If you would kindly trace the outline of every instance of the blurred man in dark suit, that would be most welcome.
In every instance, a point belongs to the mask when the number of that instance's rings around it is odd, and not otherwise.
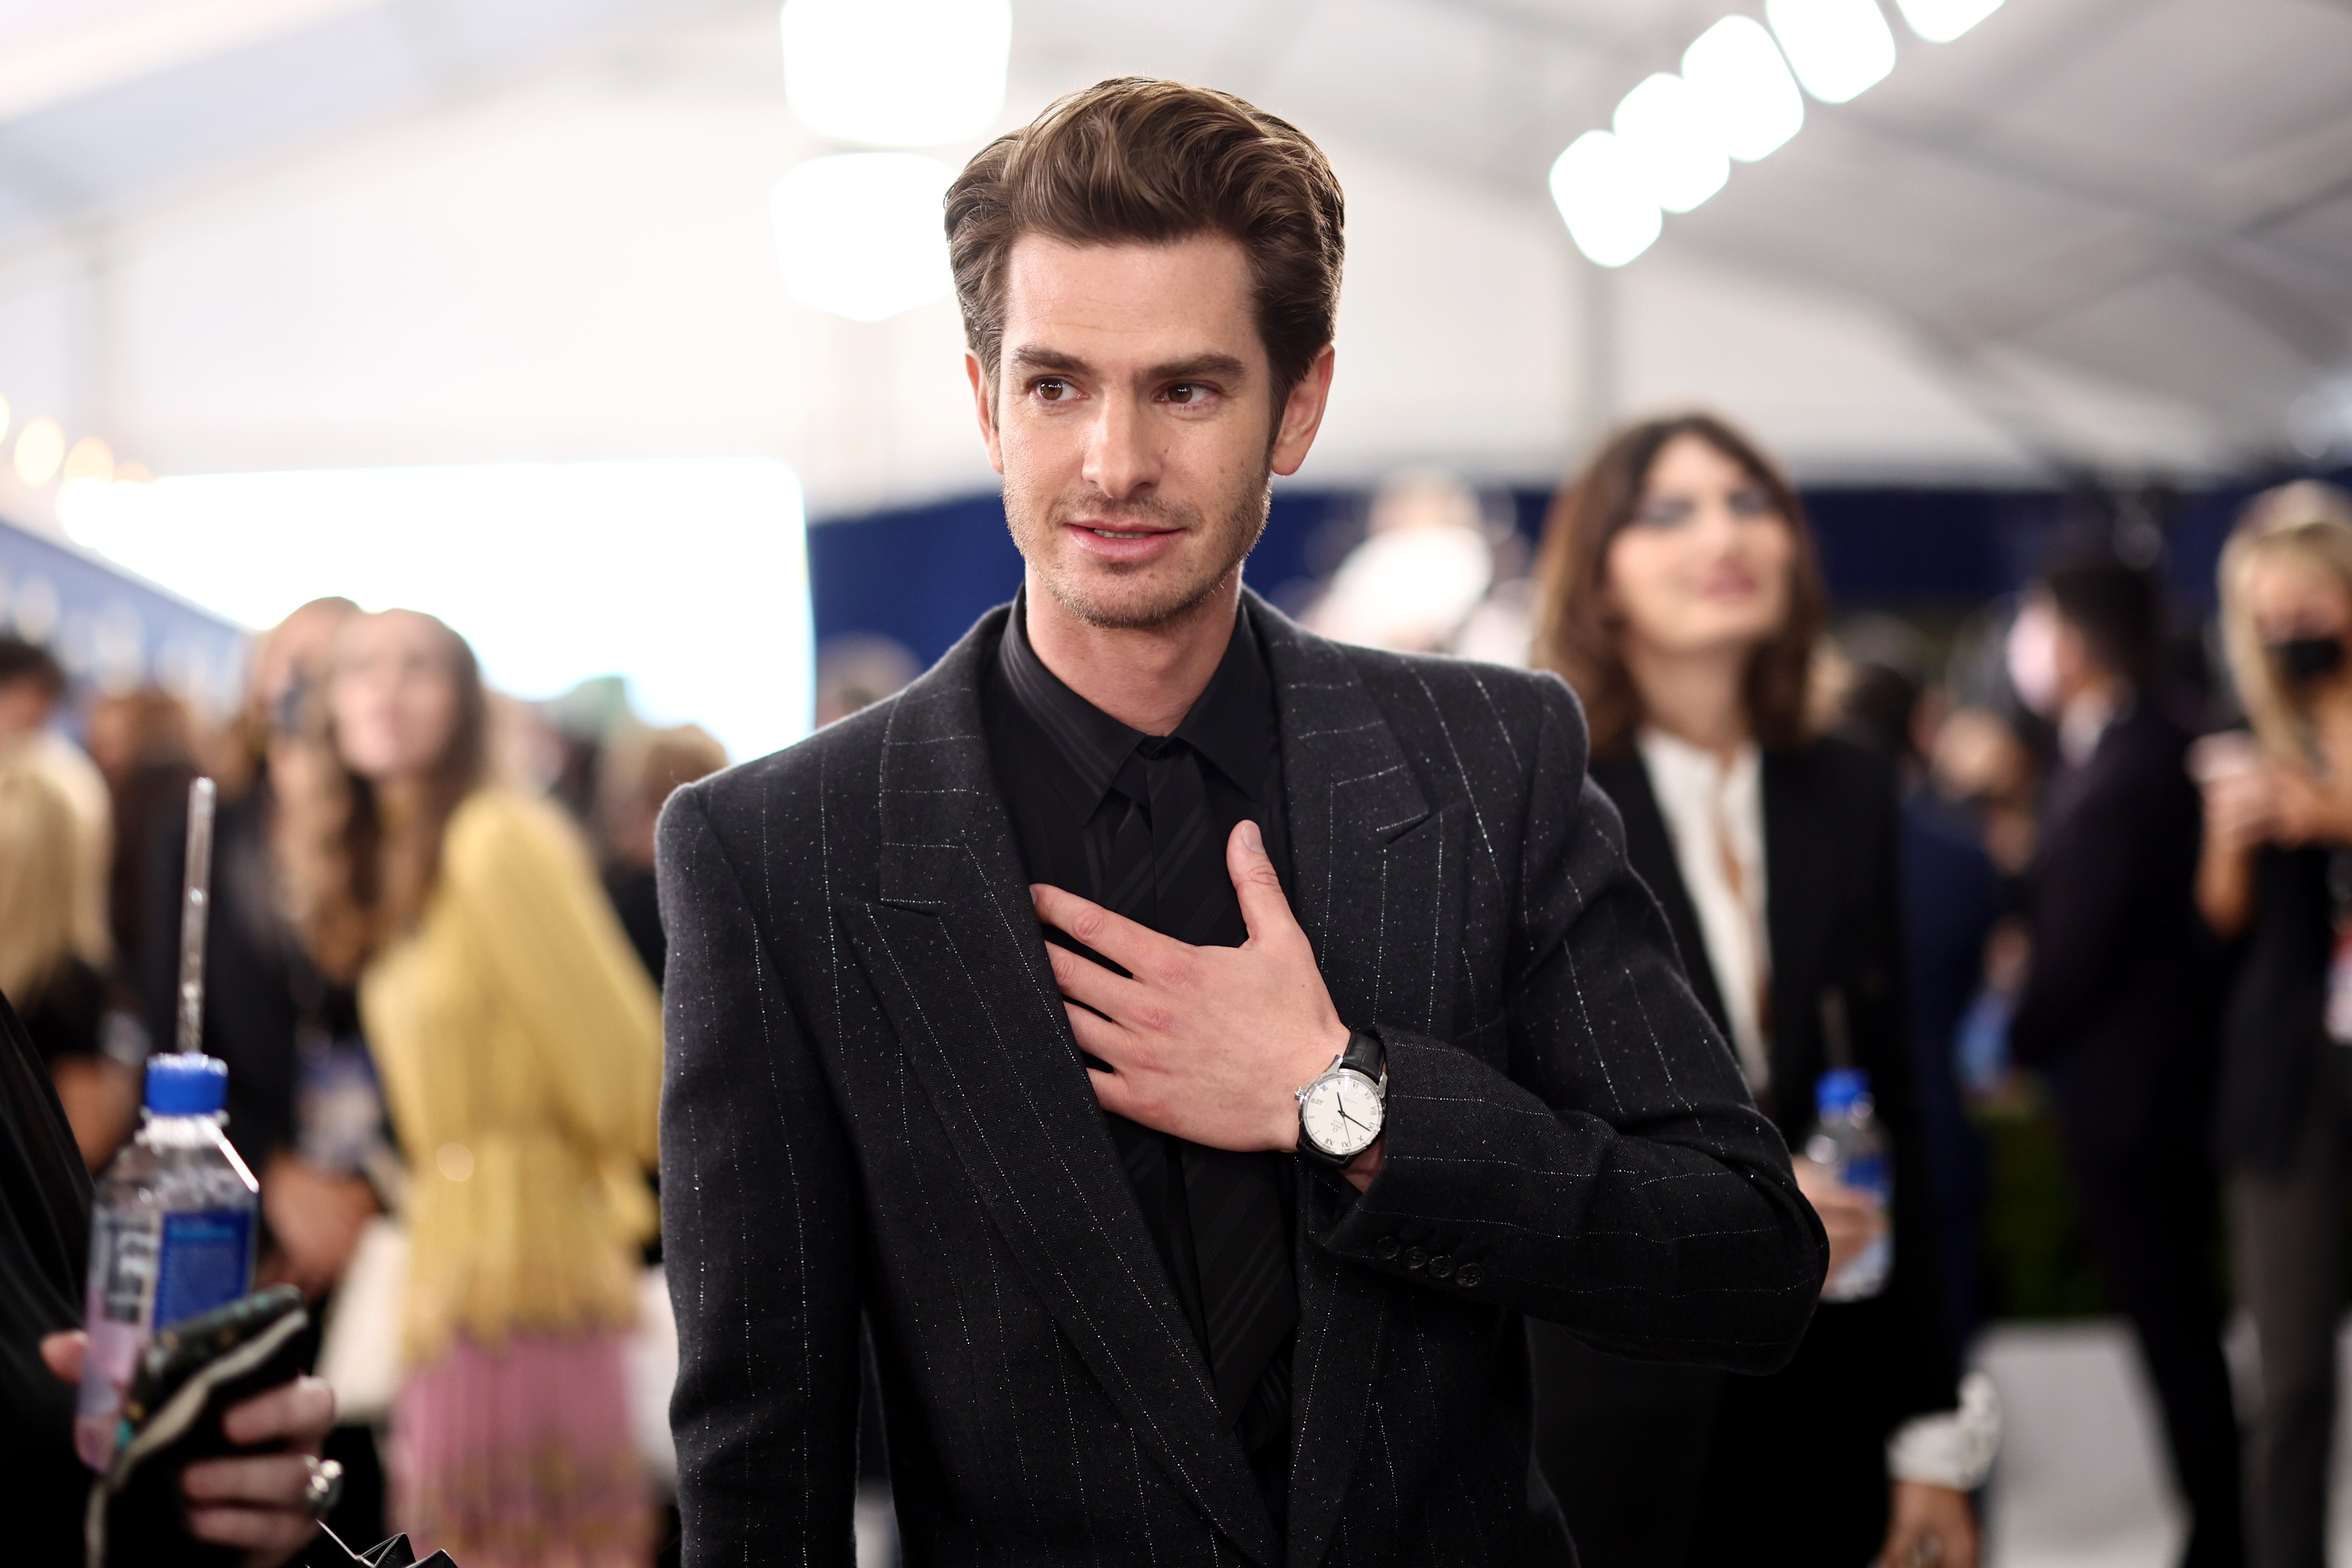
[[[2084,1220],[2116,1308],[2130,1320],[2161,1405],[2174,1472],[2194,1518],[2182,1562],[2193,1568],[2232,1568],[2243,1559],[2237,1430],[2221,1341],[2222,1311],[2212,1260],[2216,1194],[2209,1127],[2215,1065],[2212,975],[2192,902],[2201,822],[2200,795],[2185,767],[2190,732],[2165,710],[2154,680],[2162,628],[2157,585],[2149,574],[2110,561],[2056,568],[2032,593],[2010,646],[2020,693],[2055,723],[2061,758],[2048,789],[2042,848],[2032,879],[2032,964],[2011,1027],[2015,1059],[2050,1070]]]

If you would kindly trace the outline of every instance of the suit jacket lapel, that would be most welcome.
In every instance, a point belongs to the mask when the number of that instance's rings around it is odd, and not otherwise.
[[[1803,1122],[1813,1111],[1814,1080],[1823,1064],[1821,1050],[1823,959],[1831,933],[1833,887],[1821,868],[1830,862],[1824,852],[1838,830],[1825,792],[1810,786],[1808,752],[1765,752],[1761,784],[1765,836],[1768,937],[1772,959],[1772,1107],[1785,1129]]]
[[[1729,1039],[1727,1017],[1690,896],[1680,873],[1672,842],[1643,763],[1636,757],[1593,763],[1590,772],[1617,806],[1625,829],[1629,863],[1659,901],[1678,950],[1689,985],[1720,1033]]]
[[[1311,941],[1325,981],[1348,1023],[1382,1022],[1444,1035],[1454,977],[1447,889],[1457,904],[1465,880],[1445,858],[1461,853],[1462,805],[1433,812],[1391,729],[1339,648],[1296,627],[1253,595],[1246,598],[1266,647],[1276,686],[1297,913]],[[1339,1197],[1319,1180],[1300,1181],[1298,1273],[1301,1315],[1293,1363],[1293,1454],[1288,1526],[1290,1563],[1314,1564],[1327,1550],[1358,1460],[1393,1286],[1349,1269],[1305,1238],[1329,1225]]]
[[[1142,1444],[1217,1527],[1257,1563],[1275,1563],[1281,1546],[1236,1438],[1219,1414],[1209,1373],[1166,1278],[1083,1070],[1046,959],[982,736],[979,700],[981,677],[1006,616],[996,611],[896,700],[882,759],[880,897],[847,923],[915,1070],[992,1220],[1034,1289]]]

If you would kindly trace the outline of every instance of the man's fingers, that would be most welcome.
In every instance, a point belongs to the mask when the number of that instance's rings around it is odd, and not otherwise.
[[[53,1375],[64,1382],[79,1383],[81,1377],[88,1342],[86,1334],[79,1330],[47,1335],[40,1342],[40,1352],[44,1362]]]
[[[1181,943],[1078,896],[1050,885],[1032,884],[1033,906],[1043,923],[1058,929],[1093,951],[1109,958],[1131,973],[1139,972],[1150,959]]]
[[[1228,840],[1227,861],[1251,945],[1263,945],[1268,939],[1298,931],[1256,823],[1246,818],[1236,824]]]
[[[199,1539],[215,1544],[259,1552],[289,1552],[306,1542],[317,1530],[317,1521],[308,1514],[288,1510],[269,1510],[244,1507],[208,1507],[189,1510],[186,1516],[189,1531]]]
[[[182,1491],[192,1506],[216,1504],[294,1507],[301,1502],[311,1474],[312,1460],[303,1454],[269,1454],[220,1458],[190,1464],[182,1473]]]
[[[1073,1034],[1081,1050],[1118,1068],[1127,1066],[1131,1038],[1123,1028],[1076,1005],[1066,1005]]]
[[[1105,1110],[1113,1114],[1126,1116],[1136,1108],[1127,1084],[1116,1073],[1089,1068],[1088,1073],[1099,1103]]]
[[[1139,987],[1136,981],[1122,977],[1105,966],[1054,942],[1046,942],[1046,951],[1058,989],[1065,997],[1079,1001],[1113,1018],[1118,1017]]]
[[[302,1376],[234,1406],[223,1419],[223,1431],[231,1443],[243,1447],[250,1447],[289,1438],[315,1449],[334,1425],[334,1396],[329,1385],[315,1376]]]

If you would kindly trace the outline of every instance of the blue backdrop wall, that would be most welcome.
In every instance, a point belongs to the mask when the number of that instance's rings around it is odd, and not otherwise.
[[[2189,492],[2109,493],[2027,489],[1817,488],[1803,492],[1838,609],[1960,610],[2019,588],[2052,554],[2116,536],[2117,526],[2153,528],[2162,539],[2165,574],[2180,616],[2201,616],[2211,604],[2213,568],[2231,520],[2247,497],[2282,474]],[[815,523],[807,533],[817,638],[856,631],[893,637],[926,664],[938,658],[987,608],[1012,597],[1022,574],[997,496],[986,495]],[[1296,605],[1360,535],[1370,496],[1363,490],[1277,489],[1265,533],[1246,569],[1250,584],[1285,605]],[[1529,546],[1539,531],[1549,492],[1521,489],[1492,500]]]

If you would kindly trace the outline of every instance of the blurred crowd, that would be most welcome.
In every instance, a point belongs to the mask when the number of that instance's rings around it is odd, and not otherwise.
[[[338,1393],[343,1424],[327,1447],[348,1478],[332,1525],[346,1541],[377,1541],[388,1520],[472,1563],[645,1563],[660,1541],[654,1488],[666,1457],[661,1390],[632,1391],[633,1327],[663,1313],[652,1189],[664,939],[654,889],[653,825],[669,792],[728,762],[698,728],[654,729],[632,716],[616,681],[535,705],[487,690],[465,640],[432,616],[324,598],[256,639],[244,706],[210,726],[161,689],[76,697],[47,649],[0,638],[0,988],[17,1006],[94,1171],[132,1131],[146,1055],[173,1048],[190,781],[207,774],[219,784],[201,1048],[228,1064],[228,1137],[260,1184],[264,1231],[257,1283],[292,1283],[326,1306],[313,1357]]]
[[[1721,421],[1691,415],[1621,430],[1560,490],[1533,549],[1454,478],[1415,470],[1379,494],[1364,538],[1300,613],[1334,637],[1556,669],[1584,700],[1593,765],[1698,993],[1792,1150],[1841,1270],[1894,1244],[1883,1280],[1823,1308],[1792,1366],[1761,1380],[1618,1362],[1537,1325],[1539,1453],[1589,1564],[1728,1559],[1742,1531],[1848,1528],[1860,1563],[1910,1524],[1960,1542],[1999,1438],[1989,1393],[1963,1373],[1979,1326],[2023,1300],[2001,1251],[2022,1125],[2042,1128],[2058,1176],[2046,1194],[2093,1263],[2099,1300],[2129,1321],[2156,1392],[2195,1564],[2323,1562],[2352,1128],[2352,497],[2305,481],[2249,506],[2224,552],[2210,624],[2173,620],[2146,554],[2095,537],[2061,550],[2022,593],[1960,615],[1837,615],[1798,497],[1767,452]],[[263,1274],[331,1304],[317,1358],[343,1401],[344,1538],[404,1529],[467,1563],[644,1563],[660,1543],[661,1373],[632,1334],[662,1313],[652,1192],[664,940],[653,880],[653,825],[668,794],[729,760],[704,732],[640,723],[614,682],[534,705],[488,690],[463,637],[428,616],[320,599],[256,639],[243,708],[212,725],[161,689],[79,695],[43,647],[0,639],[0,987],[22,1013],[93,1170],[130,1134],[146,1053],[173,1047],[188,782],[220,784],[203,1048],[229,1064],[229,1136],[262,1186]],[[1830,1081],[1857,1083],[1892,1152],[1892,1191],[1854,1188],[1818,1150]],[[916,672],[896,646],[869,640],[839,653],[822,718],[886,696]],[[2231,1389],[2221,1328],[2234,1301],[2260,1342],[2252,1400]]]
[[[2121,527],[2061,539],[2023,592],[1958,615],[1833,616],[1801,504],[1766,453],[1719,421],[1691,416],[1621,431],[1556,498],[1528,576],[1507,576],[1515,538],[1444,475],[1403,475],[1373,506],[1368,535],[1303,614],[1318,630],[1382,646],[1492,658],[1512,650],[1566,677],[1586,703],[1597,780],[1621,812],[1631,860],[1659,898],[1697,993],[1733,1044],[1832,1235],[1833,1282],[1846,1224],[1892,1231],[1893,1279],[1867,1308],[1827,1296],[1797,1363],[1771,1379],[1738,1380],[1615,1362],[1537,1323],[1539,1454],[1588,1564],[1728,1560],[1742,1532],[1821,1541],[1822,1520],[1855,1521],[1821,1560],[1871,1562],[1912,1510],[1948,1510],[1999,1444],[1987,1390],[1952,1382],[1988,1314],[2106,1309],[2128,1321],[2157,1400],[2171,1479],[2189,1517],[2182,1563],[2315,1568],[2326,1561],[2343,1244],[2352,1170],[2352,495],[2311,480],[2273,489],[2247,505],[2222,555],[2210,617],[2172,617],[2149,542]],[[1813,1092],[1838,1068],[1861,1068],[1893,1153],[1892,1203],[1860,1205],[1810,1157],[1829,1109]],[[2251,1369],[2233,1391],[2223,1326],[2233,1306],[2251,1327]],[[2088,1261],[2070,1291],[2060,1254]]]

